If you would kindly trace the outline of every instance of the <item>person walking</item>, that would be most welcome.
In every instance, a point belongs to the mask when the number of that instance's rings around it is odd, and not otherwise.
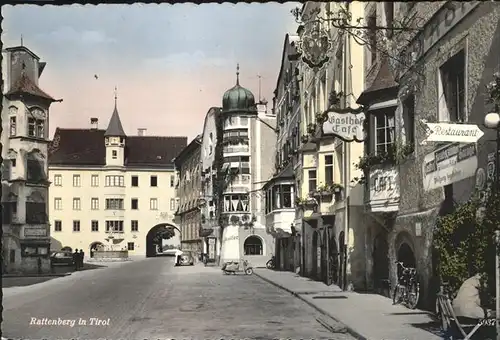
[[[80,268],[82,268],[83,270],[84,264],[84,256],[85,252],[84,254],[83,249],[80,249],[79,258],[80,256]]]
[[[79,269],[79,265],[80,265],[78,249],[75,249],[75,252],[73,254],[73,260],[75,267],[75,271],[78,271]]]

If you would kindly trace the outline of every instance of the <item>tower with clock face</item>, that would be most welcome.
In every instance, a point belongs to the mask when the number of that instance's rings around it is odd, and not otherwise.
[[[117,107],[117,98],[115,92],[115,106],[111,117],[109,123],[108,127],[104,134],[105,138],[106,152],[106,166],[120,167],[124,167],[125,157],[125,147],[126,135],[123,128],[118,112]]]

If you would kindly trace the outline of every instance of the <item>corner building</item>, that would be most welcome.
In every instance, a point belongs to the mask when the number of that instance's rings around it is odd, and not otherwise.
[[[117,108],[115,96],[115,106],[106,130],[98,129],[98,118],[91,118],[91,128],[66,129],[57,128],[49,151],[49,172],[53,187],[50,191],[51,249],[58,250],[64,247],[83,249],[86,254],[92,256],[93,250],[102,249],[116,251],[128,250],[129,256],[155,256],[159,246],[152,242],[156,229],[162,226],[172,226],[177,229],[176,236],[167,243],[179,244],[179,228],[175,225],[174,216],[177,209],[175,190],[176,178],[174,165],[172,161],[187,145],[187,137],[171,137],[145,136],[143,128],[138,136],[125,135]]]

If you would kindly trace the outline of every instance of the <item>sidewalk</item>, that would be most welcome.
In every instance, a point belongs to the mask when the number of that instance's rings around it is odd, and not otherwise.
[[[420,310],[412,310],[400,305],[393,305],[391,299],[375,294],[365,294],[353,292],[343,292],[337,285],[327,286],[323,283],[308,279],[291,272],[282,272],[265,269],[255,269],[254,273],[264,280],[293,294],[321,312],[345,325],[349,332],[359,339],[368,340],[436,340],[443,339],[439,335],[439,326],[432,318],[428,312]]]

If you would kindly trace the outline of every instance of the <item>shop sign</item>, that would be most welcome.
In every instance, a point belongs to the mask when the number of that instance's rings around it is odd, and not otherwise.
[[[475,176],[478,167],[477,148],[475,143],[465,144],[454,143],[440,148],[429,154],[424,157],[423,165],[423,182],[424,190],[428,191],[445,186],[470,177]]]
[[[365,113],[360,110],[348,109],[332,109],[326,112],[328,116],[322,127],[324,135],[333,135],[347,142],[355,141],[360,142],[364,141],[365,137],[364,125],[365,119]]]
[[[375,169],[370,171],[369,180],[369,205],[372,212],[384,212],[397,211],[399,208],[400,188],[399,179],[399,172],[394,168],[390,168],[386,169],[382,168],[383,169]]]
[[[24,230],[24,237],[47,237],[47,228],[43,227],[25,227]]]
[[[439,123],[426,123],[429,132],[427,136],[424,141],[424,142],[449,142],[470,143],[474,143],[478,141],[485,133],[476,125],[470,124],[461,124]]]

